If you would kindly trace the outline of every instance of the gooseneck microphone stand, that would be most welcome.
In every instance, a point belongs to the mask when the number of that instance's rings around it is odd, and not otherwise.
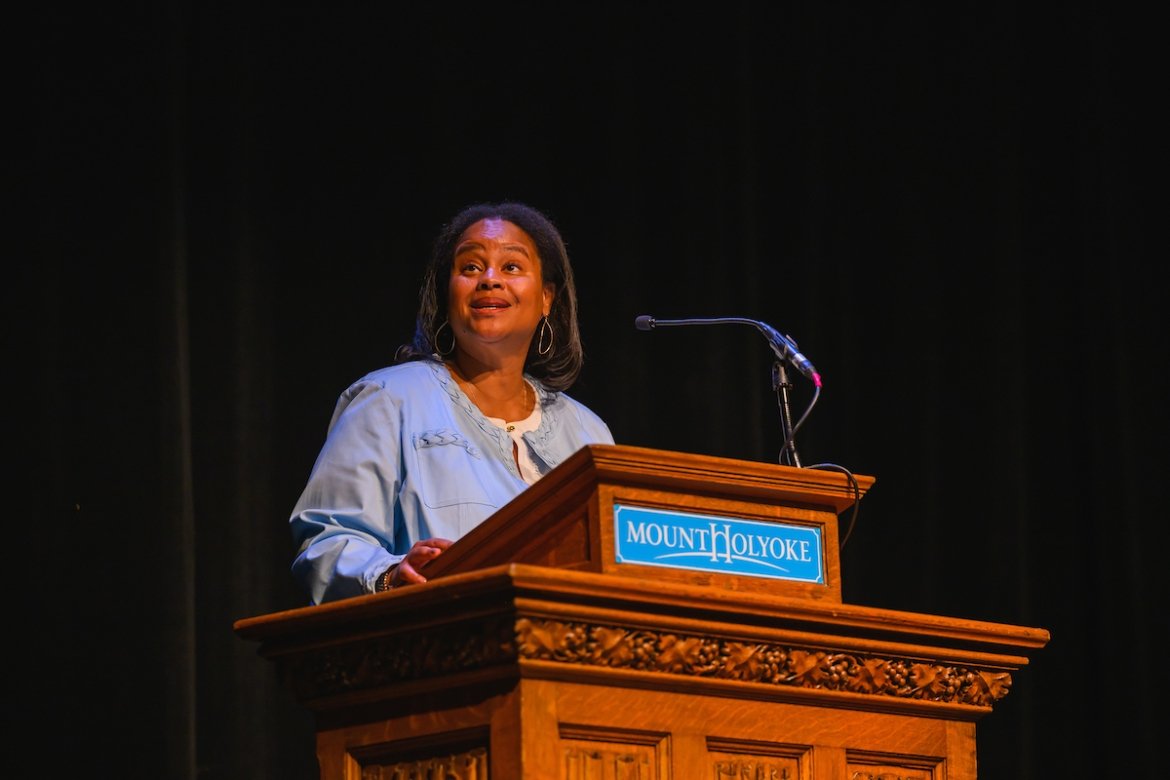
[[[635,326],[640,330],[648,331],[658,326],[704,325],[719,324],[745,324],[753,326],[765,335],[776,357],[772,372],[773,390],[777,393],[781,416],[783,443],[779,455],[780,464],[801,467],[794,440],[797,429],[801,426],[819,397],[822,384],[819,374],[808,359],[800,353],[796,343],[764,322],[740,317],[696,318],[661,320],[648,315],[640,315],[635,320]],[[788,362],[814,383],[814,396],[799,420],[793,424],[789,400],[789,391],[793,385],[789,384],[786,366]]]
[[[790,405],[789,394],[792,385],[789,381],[784,361],[776,360],[773,364],[772,377],[773,389],[776,393],[780,410],[782,441],[779,460],[781,464],[802,467],[801,461],[796,449],[795,436]]]
[[[762,321],[736,317],[659,320],[647,314],[636,317],[635,324],[637,329],[647,331],[661,325],[749,324],[761,331],[768,340],[776,357],[772,372],[773,389],[776,393],[780,412],[783,441],[778,460],[780,464],[803,468],[795,444],[795,434],[808,417],[819,398],[822,387],[820,376],[807,358],[800,353],[795,342]],[[792,386],[788,379],[786,364],[790,362],[793,367],[812,381],[814,386],[812,398],[798,420],[793,422],[790,406],[789,393]],[[861,492],[856,478],[849,469],[833,463],[818,463],[807,467],[811,469],[830,469],[843,473],[848,480],[854,495],[851,518],[847,530],[838,545],[843,549],[856,524],[861,498]]]

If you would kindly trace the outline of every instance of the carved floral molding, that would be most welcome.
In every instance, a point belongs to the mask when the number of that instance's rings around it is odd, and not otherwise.
[[[523,659],[706,678],[988,707],[1008,695],[1012,680],[1007,672],[864,654],[843,653],[772,643],[760,643],[574,621],[497,618],[472,625],[464,624],[422,634],[378,638],[347,646],[323,648],[288,660],[286,675],[300,698],[311,698],[507,664]]]
[[[522,618],[516,624],[519,655],[524,658],[702,677],[981,706],[989,706],[1008,695],[1012,677],[1005,672],[944,665],[894,658],[830,652],[765,643],[750,643],[699,636],[572,622],[545,621]]]

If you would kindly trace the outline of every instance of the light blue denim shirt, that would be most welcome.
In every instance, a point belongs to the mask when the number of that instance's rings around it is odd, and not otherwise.
[[[289,522],[298,551],[291,570],[315,604],[373,592],[378,575],[403,558],[415,541],[435,537],[457,540],[527,488],[516,467],[510,436],[487,419],[467,397],[442,363],[425,359],[374,371],[347,388],[338,400],[324,444]],[[610,428],[591,410],[563,393],[549,391],[530,376],[542,409],[539,428],[523,436],[542,475],[588,444],[613,444]]]

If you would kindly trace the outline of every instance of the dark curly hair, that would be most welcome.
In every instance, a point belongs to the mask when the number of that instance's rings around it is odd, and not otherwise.
[[[537,339],[533,337],[525,362],[525,370],[550,390],[564,390],[571,386],[579,374],[583,363],[583,352],[578,328],[576,292],[572,270],[561,234],[549,218],[534,208],[518,202],[476,203],[463,209],[445,225],[435,240],[420,291],[416,328],[412,343],[399,348],[396,358],[398,362],[422,359],[437,359],[436,331],[446,320],[448,308],[448,284],[458,240],[466,229],[482,219],[500,219],[516,224],[532,238],[539,256],[543,282],[554,284],[555,292],[548,319],[553,331],[553,348],[544,356],[537,351]]]

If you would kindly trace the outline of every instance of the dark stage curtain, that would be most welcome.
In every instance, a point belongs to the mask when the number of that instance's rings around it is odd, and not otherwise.
[[[767,343],[746,326],[635,331],[634,317],[752,317],[792,336],[824,376],[824,392],[796,439],[804,464],[831,462],[877,479],[841,557],[846,602],[1048,628],[1053,637],[978,731],[982,778],[1141,777],[1155,769],[1154,712],[1167,591],[1158,543],[1165,406],[1165,302],[1151,247],[1159,133],[1154,131],[1153,21],[1102,4],[1076,3],[1043,10],[1011,4],[733,3],[693,11],[636,4],[531,7],[321,3],[204,4],[176,0],[131,8],[41,9],[21,43],[16,192],[23,245],[8,259],[9,385],[16,423],[8,544],[18,562],[13,579],[21,718],[31,737],[52,735],[50,774],[230,778],[314,778],[312,724],[232,621],[305,604],[287,571],[294,551],[286,525],[341,389],[367,371],[387,364],[411,332],[422,264],[440,222],[471,201],[520,199],[547,211],[563,229],[577,273],[587,368],[571,393],[606,418],[620,443],[765,461],[779,457],[779,422]],[[803,413],[812,389],[794,373],[793,410]]]

